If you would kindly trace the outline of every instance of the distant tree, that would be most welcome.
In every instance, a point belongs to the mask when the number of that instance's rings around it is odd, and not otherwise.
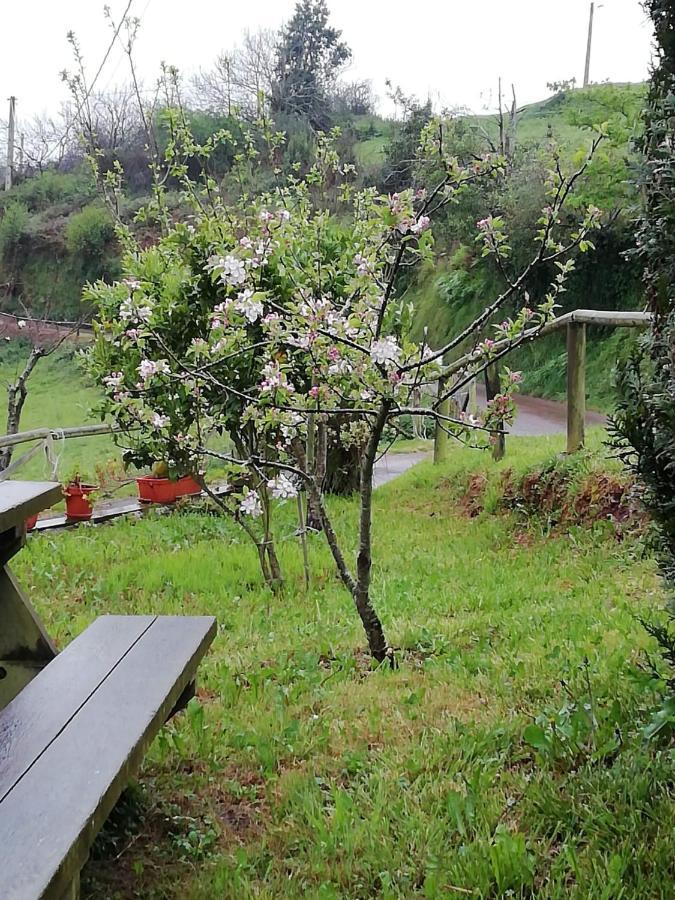
[[[210,69],[202,70],[193,78],[189,95],[190,104],[194,108],[231,116],[235,109],[246,118],[258,117],[271,96],[275,68],[277,35],[270,29],[261,29],[254,32],[246,31],[240,45],[220,54]]]
[[[329,25],[329,11],[325,0],[298,0],[294,14],[289,23],[283,28],[277,47],[272,99],[273,112],[307,119],[314,128],[325,130],[330,122],[329,95],[342,67],[351,57],[351,50],[341,39],[341,32]]]
[[[576,88],[576,78],[573,77],[569,79],[565,79],[549,82],[547,82],[547,89],[554,94],[567,92]]]
[[[366,79],[361,81],[340,82],[336,84],[331,97],[331,106],[337,115],[366,115],[375,113],[376,99],[372,87],[372,83]]]
[[[395,106],[401,110],[402,119],[395,129],[392,139],[385,149],[385,161],[383,169],[383,187],[388,191],[398,192],[410,186],[414,183],[415,166],[419,155],[418,151],[422,132],[432,118],[432,107],[430,99],[423,104],[414,96],[405,96],[400,87],[394,88],[388,80],[389,96]]]

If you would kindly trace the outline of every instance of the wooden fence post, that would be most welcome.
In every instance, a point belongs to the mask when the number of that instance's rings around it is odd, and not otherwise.
[[[586,397],[585,375],[586,353],[586,325],[570,322],[567,327],[567,452],[572,454],[584,446],[585,434]]]

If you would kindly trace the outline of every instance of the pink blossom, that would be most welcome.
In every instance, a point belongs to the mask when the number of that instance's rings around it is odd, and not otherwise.
[[[413,234],[418,235],[424,232],[430,227],[431,221],[429,217],[423,214],[417,221],[410,226],[410,230]]]
[[[155,361],[143,359],[138,367],[138,371],[142,379],[146,380],[151,377],[157,374],[169,374],[170,370],[166,360]]]
[[[357,273],[360,275],[367,275],[370,271],[370,266],[368,260],[358,252],[353,259],[354,264],[357,266]]]
[[[246,515],[256,518],[262,516],[262,505],[259,495],[254,491],[249,491],[241,502],[239,507],[241,512]]]

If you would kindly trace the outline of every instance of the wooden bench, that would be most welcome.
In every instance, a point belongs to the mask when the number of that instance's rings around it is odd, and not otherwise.
[[[190,697],[198,664],[215,635],[216,623],[212,617],[102,616],[52,660],[0,712],[0,899],[5,900],[71,900],[79,895],[79,876],[95,837],[160,727]]]

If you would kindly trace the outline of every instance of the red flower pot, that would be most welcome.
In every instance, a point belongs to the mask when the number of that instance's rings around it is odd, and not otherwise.
[[[176,486],[176,497],[193,496],[201,494],[202,489],[193,476],[187,475],[178,479],[175,484]]]
[[[38,519],[38,514],[36,514],[27,518],[25,523],[26,527],[26,532],[31,531],[34,529]]]
[[[88,495],[97,490],[97,485],[70,482],[64,489],[64,494],[66,502],[66,514],[68,519],[75,520],[88,520],[92,517],[93,507]]]
[[[173,503],[180,497],[197,495],[201,493],[201,488],[192,476],[184,476],[175,481],[165,477],[158,478],[153,476],[140,476],[136,478],[139,498],[142,502],[149,502],[163,504]]]
[[[164,504],[175,502],[177,498],[176,490],[177,482],[172,481],[168,478],[164,477],[159,478],[151,476],[140,476],[136,478],[137,484],[139,500],[143,502],[148,502]]]

